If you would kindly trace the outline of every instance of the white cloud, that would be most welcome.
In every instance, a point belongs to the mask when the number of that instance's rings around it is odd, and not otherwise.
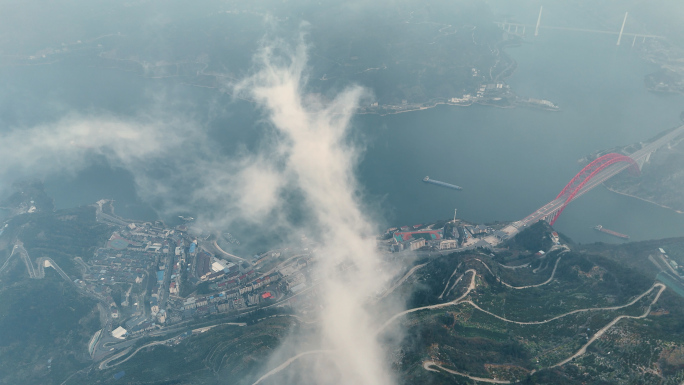
[[[280,156],[273,159],[271,170],[280,168],[284,184],[299,189],[303,195],[305,204],[312,214],[311,221],[300,228],[319,242],[317,273],[321,278],[319,290],[322,299],[320,315],[320,348],[334,352],[330,359],[340,376],[337,383],[379,385],[393,382],[383,351],[376,338],[377,318],[365,306],[370,295],[378,291],[386,280],[376,248],[374,234],[376,230],[372,220],[364,214],[354,173],[358,158],[357,150],[348,143],[350,120],[365,91],[359,87],[351,87],[341,92],[329,102],[306,93],[306,74],[307,51],[303,42],[291,50],[282,41],[263,48],[258,57],[256,73],[235,87],[237,95],[253,98],[263,110],[276,133],[282,137],[272,150]],[[329,370],[319,366],[307,366],[310,372],[301,374],[317,383],[328,381]],[[274,52],[285,53],[279,57]]]
[[[112,164],[130,168],[151,158],[160,157],[166,153],[166,148],[178,146],[183,139],[178,128],[178,122],[141,121],[125,120],[109,116],[93,116],[69,115],[52,124],[46,124],[30,128],[16,128],[0,135],[0,151],[3,155],[0,165],[0,176],[4,179],[15,177],[44,177],[52,173],[75,172],[85,167],[93,155],[104,155]]]
[[[169,111],[153,116],[140,116],[126,119],[105,114],[91,115],[69,115],[55,123],[13,130],[0,135],[0,180],[6,182],[16,178],[44,177],[53,173],[76,172],[87,167],[93,155],[104,156],[112,165],[122,167],[132,172],[142,197],[159,202],[165,211],[188,210],[206,224],[222,226],[241,220],[285,230],[292,234],[304,234],[318,242],[316,273],[321,278],[318,289],[321,298],[320,327],[315,337],[318,349],[335,352],[317,365],[311,365],[301,376],[319,384],[330,380],[330,373],[340,373],[339,384],[384,385],[394,382],[383,351],[375,336],[379,317],[367,308],[368,298],[379,291],[387,278],[375,245],[376,225],[363,208],[354,171],[361,153],[349,140],[350,120],[366,90],[353,85],[330,99],[306,92],[307,50],[303,40],[293,49],[281,42],[265,46],[256,57],[254,74],[233,87],[238,96],[251,98],[263,112],[268,134],[256,152],[232,159],[219,150],[219,146],[206,136],[206,129]],[[291,221],[284,211],[305,211],[304,221]]]

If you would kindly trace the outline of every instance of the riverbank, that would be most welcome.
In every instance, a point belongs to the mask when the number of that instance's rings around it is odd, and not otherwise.
[[[608,191],[625,196],[637,199],[666,209],[671,210],[679,214],[684,214],[684,212],[665,205],[640,197],[623,192],[607,186],[604,185]]]
[[[514,101],[509,101],[510,104],[501,104],[496,102],[504,98],[499,99],[473,100],[463,103],[444,101],[439,101],[433,102],[429,105],[409,106],[408,107],[391,105],[377,108],[389,109],[392,111],[375,111],[364,108],[360,109],[356,114],[363,115],[372,115],[385,116],[431,109],[441,105],[464,107],[469,107],[475,105],[491,106],[503,109],[511,109],[521,107],[525,107],[549,111],[560,111],[561,109],[549,101],[539,99],[539,100],[531,98],[526,99],[516,96]]]

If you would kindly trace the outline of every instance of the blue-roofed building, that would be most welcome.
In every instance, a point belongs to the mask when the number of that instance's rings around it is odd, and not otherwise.
[[[158,282],[162,282],[164,279],[164,271],[157,271],[157,278]]]
[[[190,254],[194,253],[196,248],[196,243],[192,242],[190,246],[189,251]]]

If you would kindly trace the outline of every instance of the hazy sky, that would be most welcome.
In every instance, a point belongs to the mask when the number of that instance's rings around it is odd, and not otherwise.
[[[208,1],[191,4],[179,1],[70,1],[59,3],[32,1],[0,2],[0,64],[22,77],[21,69],[55,64],[123,70],[134,79],[174,79],[169,87],[141,86],[142,91],[105,106],[95,97],[72,98],[49,87],[32,93],[21,88],[36,79],[3,79],[17,88],[0,89],[0,104],[13,106],[7,116],[0,116],[0,194],[7,195],[12,182],[24,178],[73,177],[100,159],[127,171],[134,179],[137,194],[167,217],[186,211],[197,218],[199,227],[223,230],[237,223],[266,227],[284,234],[283,245],[295,244],[303,233],[317,241],[315,274],[321,278],[319,306],[313,318],[320,323],[312,334],[315,349],[286,340],[287,348],[264,365],[264,374],[301,353],[322,357],[292,380],[296,382],[383,385],[395,383],[386,355],[375,334],[387,315],[370,311],[369,302],[402,266],[398,263],[391,272],[381,266],[375,239],[379,223],[384,223],[376,208],[367,208],[356,174],[364,149],[362,142],[350,139],[351,119],[358,106],[367,104],[404,73],[366,84],[339,76],[328,89],[311,85],[330,74],[320,68],[351,66],[328,53],[344,46],[344,60],[365,40],[359,29],[372,27],[383,12],[409,16],[419,27],[458,32],[460,27],[447,24],[463,10],[495,20],[502,17],[533,24],[540,4],[545,6],[544,23],[585,28],[613,28],[630,11],[628,29],[670,35],[672,43],[684,43],[684,5],[676,0],[591,2],[527,1],[517,2],[501,1],[445,3],[394,0],[379,2],[258,1],[253,3]],[[201,103],[177,91],[185,81],[214,93]],[[247,100],[258,112],[249,125],[230,119],[240,114],[230,110]],[[386,63],[398,66],[409,58],[388,56],[364,71],[375,71]],[[475,42],[475,23],[493,24],[487,19],[467,23],[467,43]],[[244,131],[255,132],[250,143],[236,138]],[[393,43],[382,42],[377,50],[363,46],[370,55]],[[346,39],[345,33],[359,33],[357,41]],[[16,99],[24,93],[30,96],[30,104]],[[439,23],[428,19],[435,14],[444,18]],[[298,220],[291,215],[294,210],[302,214]],[[262,380],[280,383],[269,375]],[[410,72],[420,79],[422,71]],[[408,18],[395,22],[402,27]],[[115,93],[105,88],[96,92]],[[217,123],[214,116],[226,118]]]

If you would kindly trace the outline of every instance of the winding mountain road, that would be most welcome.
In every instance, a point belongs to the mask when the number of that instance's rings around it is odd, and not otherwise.
[[[481,382],[493,383],[500,384],[510,384],[512,381],[504,380],[500,380],[473,376],[460,372],[449,369],[442,366],[436,362],[431,360],[423,361],[422,367],[426,370],[434,372],[439,372],[439,370],[434,369],[431,367],[436,367],[448,373],[466,377],[473,380]]]
[[[587,343],[580,348],[575,354],[568,358],[550,367],[551,368],[561,366],[586,353],[586,348],[599,338],[609,329],[622,319],[626,318],[635,319],[643,319],[649,315],[653,305],[658,301],[661,295],[666,288],[666,286],[660,283],[655,283],[651,290],[657,286],[661,287],[656,296],[642,315],[638,316],[621,315],[617,317],[612,321],[608,324],[602,328],[589,339]]]
[[[377,299],[378,301],[384,298],[388,295],[392,293],[396,288],[400,286],[413,274],[419,269],[428,264],[426,263],[424,264],[416,265],[411,269],[400,279],[381,296]]]
[[[619,306],[605,307],[589,308],[574,310],[554,317],[539,321],[518,321],[512,320],[502,317],[483,309],[479,306],[470,300],[461,302],[469,304],[478,310],[503,321],[520,325],[539,325],[551,322],[565,317],[571,315],[585,312],[604,311],[612,311],[621,309],[633,305],[645,296],[653,291],[656,287],[660,287],[664,288],[664,284],[656,283],[643,293],[636,297],[631,301],[625,304]],[[658,297],[661,296],[659,292]]]
[[[283,370],[297,360],[303,357],[311,355],[320,354],[328,354],[334,352],[331,350],[311,350],[313,351],[308,351],[300,353],[297,355],[292,357],[275,368],[263,375],[252,384],[257,385],[262,382],[262,381]]]
[[[456,299],[452,301],[446,302],[441,304],[429,305],[421,307],[406,310],[396,314],[387,320],[376,332],[376,335],[383,331],[386,327],[399,317],[415,312],[423,310],[442,308],[459,304],[471,291],[475,289],[475,279],[478,272],[474,269],[468,269],[463,275],[470,273],[472,274],[470,283],[466,291],[463,295]]]
[[[466,298],[476,287],[476,279],[478,272],[474,269],[468,269],[453,283],[452,288],[469,273],[471,274],[470,284],[465,292],[455,300],[439,304],[430,305],[406,310],[396,314],[391,317],[377,329],[376,335],[378,335],[397,319],[405,315],[418,311],[436,309],[462,304],[467,304],[480,311],[502,321],[522,325],[539,325],[547,323],[575,314],[586,312],[619,310],[633,305],[658,288],[660,289],[643,314],[638,316],[620,315],[599,330],[573,355],[547,368],[561,366],[586,353],[587,348],[620,320],[625,318],[642,319],[649,315],[653,306],[659,299],[666,287],[663,283],[656,282],[648,289],[625,304],[616,306],[578,309],[539,321],[521,321],[511,320],[483,309],[472,301]],[[426,370],[436,372],[440,370],[452,374],[468,378],[475,381],[499,384],[510,384],[512,381],[479,377],[460,372],[444,367],[438,362],[431,360],[425,360],[421,366]],[[294,356],[260,377],[253,385],[257,385],[264,380],[283,370],[300,358],[309,355],[334,352],[329,350],[312,350]],[[561,258],[559,254],[551,275],[545,282],[539,284],[517,287],[501,281],[507,287],[518,290],[546,285],[552,281]],[[404,276],[393,288],[399,285],[422,265],[415,267]],[[485,262],[476,258],[492,275],[496,276]],[[447,288],[455,272],[455,270],[446,283]],[[536,373],[535,369],[530,373]]]

